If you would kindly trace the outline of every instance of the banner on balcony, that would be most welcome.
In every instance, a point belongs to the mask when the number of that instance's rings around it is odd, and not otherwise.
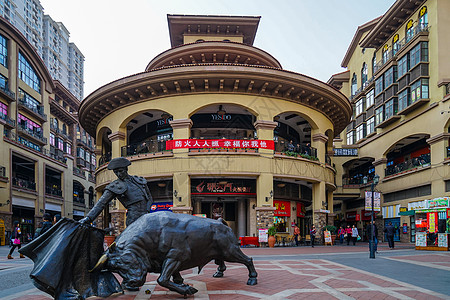
[[[365,210],[369,210],[372,211],[372,192],[370,191],[365,191]],[[381,197],[380,193],[378,192],[374,192],[374,211],[380,211]]]
[[[212,140],[198,139],[179,139],[175,140],[170,140],[166,141],[166,150],[176,149],[189,148],[218,148],[231,149],[235,148],[250,149],[260,148],[265,149],[274,150],[274,141],[270,140],[241,140],[219,139]]]

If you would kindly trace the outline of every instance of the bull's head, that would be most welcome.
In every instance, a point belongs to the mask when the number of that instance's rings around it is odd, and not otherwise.
[[[128,250],[117,249],[115,241],[107,250],[99,260],[92,270],[89,271],[92,272],[99,271],[103,269],[107,269],[111,271],[119,273],[123,279],[123,285],[127,288],[131,288],[138,287],[142,286],[145,282],[147,272],[147,268],[137,254]]]

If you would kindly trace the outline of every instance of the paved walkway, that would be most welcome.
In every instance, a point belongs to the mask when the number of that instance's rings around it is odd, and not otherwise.
[[[258,276],[258,284],[254,286],[246,286],[248,271],[244,266],[236,264],[227,264],[224,278],[212,278],[217,266],[208,263],[198,275],[196,269],[181,272],[186,282],[200,291],[188,299],[315,299],[450,299],[450,252],[431,252],[415,251],[411,245],[398,245],[396,250],[389,250],[386,245],[380,245],[376,259],[368,259],[367,244],[360,243],[356,246],[331,246],[271,248],[242,248],[246,254],[253,257]],[[34,288],[28,276],[33,263],[28,259],[6,260],[7,247],[0,247],[0,298],[5,300],[20,299],[52,299],[47,295]],[[157,274],[148,274],[146,284],[137,292],[129,292],[109,297],[113,299],[184,299],[179,294],[168,291],[156,284]],[[10,283],[11,287],[4,286],[5,281],[15,280],[13,278],[22,278],[15,285]]]

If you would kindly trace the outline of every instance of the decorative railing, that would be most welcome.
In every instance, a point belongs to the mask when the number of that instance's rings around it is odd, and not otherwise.
[[[43,137],[43,134],[41,133],[37,133],[24,126],[20,125],[19,127],[18,125],[18,130],[30,136],[43,143],[43,144],[47,144],[47,138]]]
[[[156,140],[148,140],[148,141],[137,143],[130,144],[121,148],[121,155],[124,156],[130,156],[134,155],[150,153],[154,153],[166,151],[166,141],[164,140],[160,141]]]
[[[58,188],[55,188],[50,186],[46,186],[45,188],[45,192],[47,195],[51,195],[55,196],[62,197],[62,190]]]
[[[395,165],[389,166],[385,169],[385,176],[389,176],[401,173],[401,172],[408,171],[412,169],[414,169],[420,166],[428,166],[431,162],[431,155],[429,154],[424,154],[412,159]]]
[[[44,119],[47,120],[47,116],[44,112],[44,110],[42,106],[38,107],[33,106],[26,102],[24,98],[19,98],[18,100],[19,104],[31,111],[32,111],[36,114],[40,116]]]
[[[61,162],[65,164],[66,164],[67,160],[65,157],[59,154],[59,151],[57,151],[58,153],[55,153],[44,148],[43,147],[42,152],[43,154],[51,158]]]
[[[317,155],[317,149],[313,147],[297,144],[299,145],[290,145],[289,142],[279,141],[277,141],[273,144],[275,144],[275,153],[282,153],[288,156],[301,157],[312,160],[318,160]]]
[[[12,99],[15,99],[15,93],[10,90],[5,84],[5,86],[1,86],[0,84],[0,89],[1,91]]]
[[[15,120],[11,119],[9,116],[4,114],[0,112],[0,119],[4,120],[6,124],[7,124],[11,127],[15,127]]]
[[[36,191],[36,183],[31,181],[17,178],[14,176],[13,175],[12,181],[12,185],[15,187]]]

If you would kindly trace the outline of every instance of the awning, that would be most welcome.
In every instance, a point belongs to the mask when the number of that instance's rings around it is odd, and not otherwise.
[[[410,216],[415,215],[415,210],[410,210],[402,212],[401,213],[400,211],[398,215],[403,216]]]

